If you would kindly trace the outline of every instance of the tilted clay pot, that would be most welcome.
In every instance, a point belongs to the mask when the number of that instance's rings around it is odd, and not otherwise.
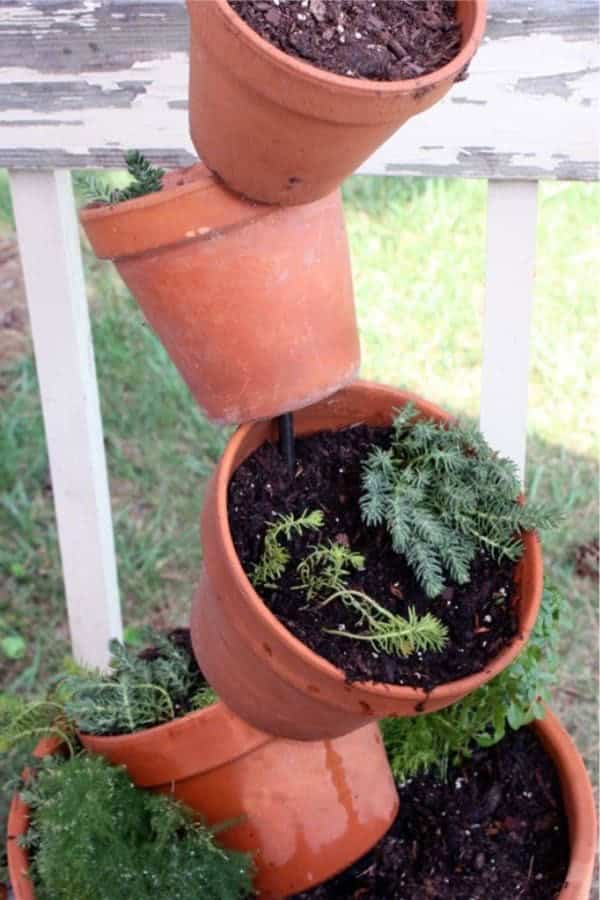
[[[200,156],[233,190],[260,201],[285,205],[311,202],[331,192],[407,120],[441,100],[470,61],[485,30],[486,0],[457,0],[457,11],[463,34],[461,50],[449,64],[435,72],[416,79],[388,82],[349,78],[327,72],[282,52],[258,35],[235,13],[226,0],[187,0],[191,23],[189,113],[191,138]]]
[[[266,422],[241,426],[230,440],[207,489],[202,516],[203,576],[193,604],[191,629],[195,654],[208,680],[230,708],[252,725],[279,736],[303,740],[337,737],[374,720],[393,715],[409,716],[437,710],[454,703],[492,678],[512,662],[523,647],[533,627],[541,601],[543,568],[539,540],[533,532],[524,534],[525,551],[515,570],[519,632],[509,645],[479,673],[440,685],[427,694],[423,689],[370,682],[347,682],[343,672],[299,641],[271,613],[246,576],[232,542],[227,510],[227,495],[230,478],[242,462],[264,442],[275,438],[273,426]],[[439,421],[450,421],[450,417],[437,407],[409,393],[371,383],[357,382],[334,396],[298,413],[295,418],[296,434],[303,435],[364,423],[374,426],[391,425],[395,410],[412,400],[423,415]]]
[[[206,415],[217,422],[232,423],[272,417],[304,406],[332,393],[355,377],[360,361],[348,245],[340,196],[337,192],[300,209],[284,209],[252,203],[233,194],[201,164],[165,175],[162,191],[111,206],[91,206],[81,210],[80,219],[97,256],[112,260]]]
[[[583,762],[573,742],[556,717],[547,709],[545,718],[532,726],[541,740],[545,749],[557,768],[568,822],[570,846],[569,866],[564,886],[557,900],[589,900],[596,853],[597,829],[594,798],[591,784]],[[9,816],[7,849],[11,882],[16,900],[36,900],[28,875],[28,860],[26,851],[18,845],[18,838],[26,833],[28,826],[28,810],[18,795],[14,795]],[[309,825],[304,837],[311,840],[311,831]],[[286,777],[293,778],[293,771],[289,771]]]
[[[299,892],[341,871],[370,849],[391,825],[398,809],[398,797],[378,728],[374,723],[341,739],[306,743],[278,739],[254,729],[229,711],[222,702],[162,725],[129,735],[111,737],[79,735],[86,750],[100,754],[114,764],[124,765],[135,784],[173,795],[213,824],[242,817],[242,823],[219,834],[219,841],[230,848],[254,852],[257,871],[256,884],[262,898],[276,898]]]

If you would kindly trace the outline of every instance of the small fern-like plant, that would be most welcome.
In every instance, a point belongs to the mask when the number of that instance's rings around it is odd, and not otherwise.
[[[224,849],[214,840],[215,830],[193,821],[192,813],[168,796],[159,795],[135,788],[124,769],[111,766],[101,757],[81,753],[70,760],[47,759],[38,769],[35,775],[21,792],[30,809],[30,824],[24,843],[30,849],[30,868],[38,900],[129,900],[133,898],[168,897],[172,900],[196,900],[200,897],[239,900],[251,894],[252,863],[249,855]]]
[[[0,695],[0,752],[5,752],[34,738],[57,736],[72,749],[75,730],[98,735],[126,734],[154,726],[217,702],[217,695],[206,684],[196,665],[187,641],[178,639],[177,631],[166,636],[146,628],[142,634],[151,646],[140,653],[134,648],[115,641],[111,642],[112,655],[109,672],[103,673],[74,666],[60,676],[48,697],[37,700],[27,700],[20,696]]]
[[[418,651],[429,651],[439,652],[447,643],[447,628],[429,612],[420,618],[410,606],[406,618],[391,611],[363,592],[348,587],[352,572],[364,570],[365,561],[362,555],[353,551],[347,546],[338,542],[331,542],[327,545],[318,545],[298,564],[297,573],[300,582],[296,589],[303,591],[308,604],[317,602],[319,606],[324,607],[337,600],[357,614],[357,632],[351,632],[345,629],[323,629],[326,633],[345,638],[369,642],[375,651],[397,656],[406,657]]]
[[[327,545],[318,545],[313,547],[310,552],[300,563],[297,568],[297,574],[300,582],[294,590],[302,590],[308,603],[317,599],[325,600],[333,593],[345,589],[353,571],[364,571],[365,564],[364,555],[353,551],[347,546],[339,542],[330,541]]]
[[[386,719],[380,723],[393,774],[400,783],[422,773],[431,772],[444,781],[451,765],[457,765],[470,756],[475,748],[493,746],[504,737],[508,728],[515,730],[544,716],[544,703],[549,702],[551,690],[556,681],[560,633],[567,606],[556,588],[546,580],[539,616],[529,642],[516,660],[499,675],[457,703],[440,711],[419,717]]]
[[[518,501],[520,489],[517,471],[513,462],[497,455],[489,446],[477,428],[467,424],[444,425],[427,419],[419,419],[414,405],[408,404],[395,415],[390,449],[374,448],[363,463],[361,511],[364,522],[369,526],[385,526],[390,535],[394,550],[405,557],[427,596],[433,598],[445,590],[447,574],[461,585],[470,581],[470,567],[478,552],[485,551],[494,558],[516,560],[522,555],[523,548],[520,531],[553,525],[555,516],[542,506]]]
[[[7,753],[17,747],[48,737],[55,737],[65,744],[72,755],[74,751],[74,726],[65,713],[63,704],[57,699],[51,697],[28,701],[20,696],[5,694],[0,694],[0,753]]]
[[[416,652],[440,652],[447,643],[448,635],[446,626],[429,612],[419,617],[413,607],[409,607],[406,618],[387,609],[365,593],[346,588],[332,594],[322,605],[338,600],[357,614],[357,633],[339,629],[323,629],[328,633],[340,637],[369,642],[376,652],[403,657],[411,656]]]
[[[138,150],[130,150],[125,155],[125,159],[127,170],[132,180],[125,188],[113,188],[104,181],[94,176],[84,176],[82,184],[87,203],[112,205],[133,199],[162,190],[162,181],[166,171],[152,165],[148,159]]]
[[[250,580],[255,587],[264,587],[275,589],[277,583],[284,573],[290,561],[290,553],[283,541],[288,541],[297,536],[301,536],[308,532],[320,530],[323,526],[323,514],[321,510],[305,511],[298,517],[293,514],[279,515],[269,525],[265,534],[263,551],[259,562],[254,565],[250,573]]]

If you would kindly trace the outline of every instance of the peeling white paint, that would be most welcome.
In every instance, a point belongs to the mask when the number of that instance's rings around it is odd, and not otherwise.
[[[455,86],[446,99],[424,115],[413,118],[364,164],[360,171],[372,173],[415,172],[457,173],[469,163],[471,174],[509,177],[517,169],[551,177],[566,172],[584,171],[589,178],[598,162],[600,130],[596,106],[599,92],[599,73],[591,71],[597,64],[597,49],[595,41],[570,39],[554,33],[509,36],[484,42],[473,63],[468,80]],[[30,155],[52,149],[93,157],[94,148],[139,146],[173,153],[194,151],[188,136],[187,110],[168,105],[176,97],[187,97],[188,53],[175,51],[150,60],[142,59],[120,70],[48,73],[24,66],[0,67],[0,98],[3,85],[31,84],[30,97],[41,98],[34,112],[29,101],[20,109],[3,110],[0,99],[0,117],[12,126],[0,129],[0,160],[14,161],[22,147]],[[65,101],[71,119],[75,113],[81,124],[65,126],[65,109],[44,110],[42,86],[69,84],[101,87],[104,100],[114,91],[122,104],[124,91],[120,81],[132,86],[132,102],[125,107],[111,106],[76,109],[77,91]],[[6,10],[10,24],[46,34],[49,22],[38,10],[27,7]],[[91,34],[98,3],[86,0],[74,8],[59,11]],[[37,117],[43,117],[44,125],[26,124]],[[536,79],[545,79],[537,92]],[[135,84],[143,88],[136,96]],[[552,90],[555,78],[558,90]]]

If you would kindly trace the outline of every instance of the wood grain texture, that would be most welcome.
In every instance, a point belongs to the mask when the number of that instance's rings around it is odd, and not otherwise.
[[[166,165],[186,164],[194,157],[187,129],[187,17],[182,0],[61,0],[0,0],[0,165],[24,168],[121,166],[123,150],[135,145]],[[457,85],[439,106],[407,124],[363,166],[361,171],[382,174],[421,174],[514,179],[597,179],[600,120],[598,116],[598,6],[595,0],[491,0],[487,34],[467,81]]]

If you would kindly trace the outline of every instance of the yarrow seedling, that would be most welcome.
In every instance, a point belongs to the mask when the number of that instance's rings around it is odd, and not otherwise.
[[[497,560],[506,558],[517,561],[524,551],[520,531],[551,526],[555,515],[540,505],[519,502],[520,485],[514,462],[499,456],[492,450],[476,427],[459,423],[448,426],[426,419],[420,419],[414,405],[410,403],[397,412],[393,424],[390,449],[373,448],[363,465],[361,508],[363,520],[369,526],[385,526],[390,536],[394,550],[405,557],[428,597],[434,598],[444,590],[448,574],[460,585],[470,581],[470,567],[477,554],[483,550]]]
[[[450,765],[456,765],[471,755],[474,748],[491,746],[502,740],[508,728],[516,730],[544,716],[544,703],[549,702],[552,688],[556,680],[560,631],[567,605],[557,590],[546,580],[539,614],[529,642],[514,662],[499,675],[454,705],[425,716],[387,719],[381,723],[384,740],[394,775],[401,783],[418,774],[432,771],[441,779],[445,779]]]
[[[410,606],[406,618],[390,611],[362,591],[350,589],[351,573],[363,570],[365,565],[364,557],[341,542],[331,542],[314,546],[296,568],[298,583],[293,589],[302,593],[307,605],[313,604],[323,607],[333,602],[340,602],[357,614],[357,632],[338,629],[324,629],[325,632],[343,638],[370,642],[375,651],[406,657],[417,651],[440,651],[447,642],[447,629],[437,618],[428,613],[420,618]],[[301,517],[281,516],[267,528],[262,557],[250,576],[255,585],[275,589],[291,559],[289,551],[281,543],[282,539],[302,534],[308,530],[319,530],[324,524],[322,511],[304,512]]]
[[[148,159],[138,150],[129,150],[125,156],[127,170],[132,180],[125,188],[113,188],[94,176],[86,176],[83,181],[83,186],[87,202],[113,205],[122,202],[133,199],[162,190],[162,181],[166,171],[152,165]]]

